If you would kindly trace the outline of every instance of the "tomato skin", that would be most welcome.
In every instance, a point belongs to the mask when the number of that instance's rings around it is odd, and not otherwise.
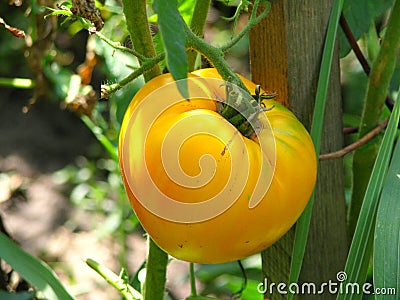
[[[290,229],[305,208],[314,187],[316,179],[316,156],[311,138],[305,128],[287,108],[271,100],[265,102],[267,107],[274,106],[274,108],[265,112],[274,133],[276,152],[276,166],[271,184],[262,201],[254,208],[248,208],[248,198],[254,189],[262,160],[257,137],[252,140],[240,135],[237,130],[217,113],[215,103],[199,101],[189,107],[177,106],[169,109],[168,117],[161,117],[156,120],[148,135],[145,155],[148,171],[162,192],[181,202],[196,203],[209,199],[221,189],[228,176],[244,177],[242,173],[230,174],[233,157],[240,157],[249,163],[249,176],[246,176],[244,188],[238,200],[224,212],[210,219],[201,222],[185,223],[170,221],[148,211],[135,196],[127,182],[131,174],[124,166],[128,158],[124,157],[122,149],[131,137],[128,125],[130,116],[144,98],[157,88],[173,81],[168,73],[152,79],[136,94],[128,108],[121,128],[119,144],[119,155],[121,171],[127,193],[133,208],[143,227],[157,244],[175,258],[198,263],[218,263],[236,260],[257,253],[274,243]],[[215,138],[205,135],[199,134],[185,141],[179,151],[179,162],[183,171],[193,177],[200,172],[199,159],[206,153],[216,160],[216,169],[214,178],[199,190],[178,186],[171,181],[162,167],[163,163],[161,155],[162,144],[167,132],[187,116],[194,116],[200,121],[187,124],[195,131],[201,123],[201,131],[210,131],[219,136],[230,136],[237,134],[227,152],[223,151],[223,144]],[[198,76],[202,78],[221,78],[215,69],[201,69],[188,76]],[[257,85],[242,77],[243,82],[250,91],[254,91]],[[247,149],[247,155],[240,156]]]

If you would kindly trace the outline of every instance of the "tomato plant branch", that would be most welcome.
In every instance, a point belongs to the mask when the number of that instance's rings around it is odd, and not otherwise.
[[[200,37],[204,36],[203,35],[205,25],[210,4],[211,0],[196,0],[192,15],[190,22],[190,28],[193,33]],[[187,52],[188,62],[189,73],[194,70],[198,54],[196,51],[190,50]]]
[[[164,58],[164,55],[157,55],[151,35],[147,17],[146,0],[122,0],[123,6],[123,11],[126,19],[127,27],[129,33],[135,50],[140,53],[148,57],[157,57],[161,60]],[[148,251],[146,265],[146,276],[143,288],[143,298],[146,300],[162,300],[164,297],[166,277],[166,271],[168,260],[168,255],[154,243],[155,242],[148,236]],[[139,69],[146,66],[150,68],[143,75],[146,82],[162,73],[158,64],[151,65],[148,61],[143,61],[141,67],[132,73],[131,77],[135,76],[139,73]],[[132,78],[125,78],[126,82],[130,82]]]
[[[365,74],[369,76],[370,72],[371,72],[371,68],[367,60],[361,50],[351,30],[343,13],[342,13],[340,17],[340,24],[343,31],[346,37],[346,38],[350,45],[364,71]],[[389,95],[387,95],[385,101],[386,106],[388,107],[390,111],[392,111],[394,104],[393,100],[391,99]]]
[[[365,73],[365,74],[369,75],[370,71],[370,67],[368,62],[362,52],[351,30],[343,13],[341,13],[339,22],[342,29],[346,37],[346,38],[355,54],[363,69]]]
[[[107,98],[113,95],[115,92],[124,87],[129,83],[140,76],[141,75],[145,74],[144,75],[148,72],[153,69],[153,67],[163,60],[165,57],[165,53],[161,53],[156,56],[152,58],[147,58],[143,61],[142,65],[126,77],[119,81],[119,82],[109,85],[102,85],[101,88],[101,97],[103,98]]]
[[[154,241],[148,236],[148,250],[146,266],[146,277],[143,289],[144,300],[160,300],[164,299],[165,286],[166,276],[166,268],[168,261],[168,255],[156,245]]]
[[[330,153],[322,154],[319,156],[319,160],[323,161],[324,160],[339,158],[345,155],[350,152],[355,150],[365,144],[382,131],[387,125],[389,120],[388,118],[383,121],[376,127],[357,141],[349,145],[338,151],[337,151]]]
[[[255,2],[254,0],[254,5],[248,22],[244,28],[229,42],[225,45],[219,48],[224,52],[225,52],[227,51],[239,42],[250,30],[252,28],[262,20],[269,13],[271,6],[270,2],[266,1],[264,10],[257,16],[258,6],[260,1],[256,0]]]
[[[222,50],[207,43],[192,32],[186,24],[184,26],[186,30],[186,42],[188,48],[196,50],[209,60],[221,76],[226,82],[232,83],[231,87],[237,86],[249,93],[249,92],[239,77],[228,65],[224,59],[224,54]],[[223,102],[223,107],[219,113],[241,131],[242,134],[249,137],[254,135],[254,131],[245,126],[245,129],[240,128],[239,124],[245,124],[250,117],[256,115],[258,112],[259,107],[254,106],[250,101],[241,97],[232,96],[228,91],[226,94],[227,99],[222,99],[228,103],[226,104]],[[240,113],[236,110],[240,105],[241,107]],[[241,95],[240,93],[236,93],[236,95]]]
[[[138,53],[140,53],[146,57],[155,57],[156,53],[151,35],[148,21],[147,16],[146,4],[146,0],[123,0],[123,10],[126,20],[127,28],[130,35],[133,47]],[[152,78],[161,74],[160,68],[156,63],[144,76],[146,81]]]
[[[192,297],[197,296],[196,284],[195,280],[194,263],[190,262],[192,263],[189,263],[190,269],[190,281],[191,291],[191,295]]]
[[[365,101],[361,118],[359,133],[359,138],[363,137],[367,133],[374,128],[379,121],[385,101],[390,81],[396,65],[396,57],[400,44],[400,0],[396,0],[393,5],[386,29],[386,32],[381,45],[379,52],[372,65],[367,87]],[[354,232],[364,196],[378,151],[379,143],[365,145],[362,149],[357,149],[354,154],[353,161],[353,185],[352,198],[349,211],[349,227],[351,235]]]
[[[111,40],[101,33],[102,32],[97,31],[96,34],[99,38],[115,49],[131,54],[135,56],[140,60],[138,61],[145,61],[150,59],[146,57],[133,49],[131,49],[120,44],[122,43],[118,42],[115,42]]]
[[[87,259],[86,262],[89,267],[90,267],[106,280],[110,284],[120,292],[123,297],[127,300],[133,300],[142,299],[142,295],[136,290],[127,282],[122,278],[114,273],[106,267],[91,259]]]

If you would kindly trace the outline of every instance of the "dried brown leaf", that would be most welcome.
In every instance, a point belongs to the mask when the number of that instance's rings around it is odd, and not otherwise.
[[[0,25],[1,25],[7,30],[12,33],[15,37],[20,38],[25,38],[25,33],[24,31],[14,27],[10,26],[5,22],[3,18],[0,17]]]

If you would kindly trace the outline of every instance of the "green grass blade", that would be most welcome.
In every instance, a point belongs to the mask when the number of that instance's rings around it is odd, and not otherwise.
[[[374,246],[373,256],[374,266],[373,271],[375,288],[384,289],[389,292],[385,295],[380,294],[375,296],[377,300],[382,299],[397,299],[395,294],[391,294],[394,290],[397,294],[400,293],[400,203],[399,199],[400,191],[400,140],[398,140],[393,156],[392,161],[383,188],[376,219]]]
[[[53,300],[73,300],[74,298],[69,294],[56,275],[45,263],[34,257],[23,250],[5,235],[0,232],[0,258],[4,259],[7,263],[27,281],[37,289],[37,291],[42,292],[46,299]]]
[[[347,275],[347,280],[343,282],[344,287],[349,283],[359,283],[361,285],[365,283],[368,267],[372,252],[373,236],[379,199],[387,172],[399,121],[400,111],[400,97],[398,97],[391,115],[390,120],[382,141],[366,192],[361,209],[355,232],[346,263],[345,272]],[[363,294],[353,294],[343,293],[338,295],[337,300],[352,299],[361,299]]]
[[[339,19],[343,4],[343,0],[336,0],[333,5],[328,27],[321,65],[317,90],[311,133],[317,155],[319,154],[321,141],[323,121],[328,88],[335,43]],[[314,193],[313,193],[306,208],[296,224],[296,229],[294,245],[292,256],[291,269],[289,278],[289,282],[293,283],[298,281],[306,246],[310,223],[311,216],[314,197]],[[288,293],[288,299],[292,299],[293,295]]]

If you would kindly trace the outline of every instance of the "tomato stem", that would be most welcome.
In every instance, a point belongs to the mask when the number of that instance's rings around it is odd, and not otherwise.
[[[250,15],[249,20],[245,27],[229,42],[225,45],[219,48],[221,51],[226,52],[239,42],[250,30],[253,27],[261,21],[270,11],[271,6],[270,2],[265,2],[264,4],[265,8],[257,17],[257,12],[258,6],[260,1],[256,0],[254,3],[252,11]]]
[[[190,22],[190,28],[193,33],[202,38],[204,31],[204,29],[210,4],[211,0],[196,0]],[[187,51],[188,61],[188,66],[189,72],[195,70],[196,66],[196,62],[198,55],[197,51],[189,50]]]
[[[125,299],[129,300],[142,299],[141,294],[119,276],[104,266],[92,259],[87,259],[86,264],[95,271],[101,276],[110,284],[120,292]]]
[[[249,92],[237,74],[229,67],[224,58],[224,53],[236,44],[242,38],[247,34],[249,30],[263,19],[268,13],[271,7],[267,1],[266,7],[261,14],[257,16],[257,10],[260,0],[256,0],[248,23],[243,30],[226,45],[220,48],[211,45],[207,43],[190,29],[182,19],[186,32],[186,38],[187,48],[196,50],[208,59],[217,70],[218,72],[225,81],[231,83],[232,85],[227,84],[226,91],[226,98],[223,102],[219,113],[232,124],[244,135],[248,137],[254,136],[255,132],[249,125],[248,119],[258,114],[262,109],[257,105],[253,105],[252,98],[243,96],[244,93]],[[234,87],[235,85],[239,87],[239,91]]]
[[[195,279],[194,263],[190,262],[192,263],[189,263],[190,267],[190,278],[191,292],[191,296],[193,297],[197,296],[196,284]]]
[[[153,58],[147,58],[143,63],[142,61],[142,65],[126,77],[119,81],[119,82],[109,85],[102,85],[101,88],[101,96],[102,98],[106,98],[110,97],[116,92],[120,89],[124,87],[129,83],[135,79],[149,71],[156,65],[165,58],[165,53],[162,53]]]
[[[124,13],[126,18],[127,28],[129,33],[135,50],[148,57],[157,57],[150,31],[147,16],[146,0],[122,0]],[[163,299],[164,295],[166,278],[166,271],[168,260],[168,254],[158,247],[150,237],[148,237],[148,252],[146,266],[146,276],[143,288],[143,300],[150,300]],[[144,75],[145,81],[148,81],[154,77],[158,76],[162,73],[159,66],[156,62]],[[144,68],[147,62],[143,61],[141,68]],[[135,70],[130,76],[134,77],[134,73],[139,71]],[[127,82],[131,78],[125,78]],[[160,57],[160,61],[164,58]]]
[[[133,49],[124,46],[119,42],[117,42],[113,41],[98,31],[95,32],[96,36],[102,40],[115,49],[126,53],[131,54],[137,57],[139,61],[145,61],[151,58],[146,57]]]
[[[130,35],[133,47],[137,52],[147,57],[156,57],[156,51],[154,47],[147,16],[146,0],[123,0],[123,11],[126,19],[126,23],[128,31]],[[161,71],[159,65],[155,64],[152,69],[148,72],[144,74],[145,82],[161,74]]]

